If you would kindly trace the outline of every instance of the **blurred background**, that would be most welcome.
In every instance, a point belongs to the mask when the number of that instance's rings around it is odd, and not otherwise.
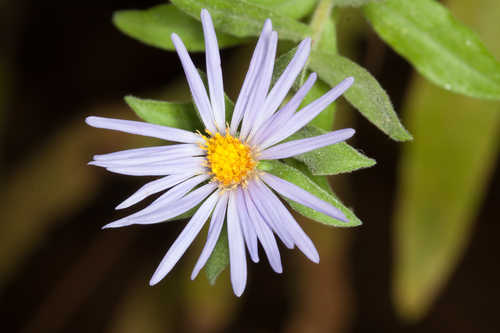
[[[143,184],[146,179],[115,175],[86,165],[93,154],[138,147],[153,143],[141,137],[90,128],[84,124],[84,116],[95,115],[137,119],[121,98],[127,94],[181,101],[189,96],[177,55],[142,44],[120,33],[110,21],[114,10],[143,9],[160,3],[156,0],[115,0],[56,2],[19,0],[0,2],[0,130],[2,149],[0,204],[0,318],[4,332],[370,332],[500,332],[497,301],[500,297],[499,240],[500,171],[498,167],[498,145],[499,103],[482,102],[443,91],[416,74],[408,63],[390,49],[374,33],[356,9],[346,9],[338,22],[339,50],[368,69],[386,89],[400,116],[416,140],[400,144],[390,140],[341,100],[334,127],[354,126],[358,134],[349,142],[379,163],[374,167],[351,174],[332,177],[331,182],[338,194],[365,224],[350,230],[330,228],[304,219],[299,220],[318,248],[322,262],[317,266],[297,252],[283,248],[284,274],[275,274],[266,263],[250,264],[247,289],[239,300],[232,293],[227,271],[220,276],[215,286],[210,286],[203,273],[193,282],[188,277],[203,244],[202,234],[176,267],[157,287],[147,286],[151,274],[185,223],[181,221],[145,227],[133,226],[122,229],[101,230],[101,226],[134,210],[119,213],[112,208]],[[460,240],[447,257],[451,264],[434,274],[439,277],[426,298],[413,308],[411,292],[420,293],[417,286],[401,296],[397,273],[402,267],[397,258],[401,242],[408,241],[402,224],[414,217],[406,215],[421,211],[411,193],[412,184],[427,184],[428,199],[437,205],[436,215],[452,221],[442,229],[433,229],[440,221],[425,219],[430,244],[423,243],[422,252],[433,251],[443,238],[434,243],[432,235],[458,232]],[[500,6],[497,1],[445,1],[452,13],[478,33],[496,58],[500,58],[499,24]],[[440,195],[445,182],[438,180],[448,159],[475,160],[480,167],[474,170],[464,201]],[[237,95],[253,44],[223,50],[223,69],[230,96]],[[480,148],[488,146],[483,155],[469,154],[419,124],[422,116],[440,118],[442,126],[436,131],[450,132],[467,146],[467,131],[475,129],[488,139]],[[411,167],[430,160],[436,162],[422,172]],[[460,118],[466,126],[455,128],[447,115]],[[204,64],[203,54],[196,54],[195,63]],[[448,183],[461,182],[454,174]],[[445,217],[451,210],[461,216]],[[419,281],[419,268],[411,276]]]

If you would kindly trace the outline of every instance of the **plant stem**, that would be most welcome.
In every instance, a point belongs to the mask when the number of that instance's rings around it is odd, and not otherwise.
[[[311,50],[314,51],[318,46],[320,42],[324,28],[326,23],[329,19],[331,15],[332,10],[334,6],[334,0],[320,0],[316,9],[313,14],[310,24],[313,32],[311,38],[312,36],[312,45]]]

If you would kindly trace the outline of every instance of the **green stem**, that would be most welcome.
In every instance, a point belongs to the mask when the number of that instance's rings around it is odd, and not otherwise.
[[[312,38],[311,53],[316,50],[321,40],[324,28],[330,17],[334,6],[334,0],[320,0],[314,12],[309,25],[310,25],[312,31],[311,40]],[[300,78],[300,87],[304,84],[310,60],[310,56],[302,72],[301,71]]]
[[[312,31],[312,52],[316,49],[321,39],[324,28],[326,23],[329,19],[331,15],[332,10],[334,6],[334,0],[320,0],[316,9],[313,14],[310,24]]]

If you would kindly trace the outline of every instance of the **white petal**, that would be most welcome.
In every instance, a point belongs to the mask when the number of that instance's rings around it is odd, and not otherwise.
[[[311,43],[311,38],[306,38],[300,43],[294,56],[267,96],[260,112],[258,112],[254,123],[252,127],[252,131],[251,135],[255,133],[259,126],[272,115],[283,101],[305,64],[309,55]]]
[[[241,188],[239,186],[236,190],[236,194],[235,199],[236,199],[237,209],[238,215],[247,247],[248,251],[253,262],[259,262],[258,249],[257,237],[255,229],[252,221],[250,220],[247,207],[246,206]]]
[[[226,192],[221,195],[212,215],[209,229],[206,242],[201,254],[195,266],[191,275],[191,280],[195,279],[199,272],[203,267],[206,263],[213,251],[220,236],[226,214],[226,211],[229,194]]]
[[[159,163],[158,162],[144,165],[117,167],[111,167],[107,168],[108,171],[125,175],[146,176],[162,176],[171,174],[184,173],[186,172],[201,173],[205,170],[202,164],[207,160],[203,157],[192,157],[190,158],[179,159],[175,161]]]
[[[298,112],[292,116],[292,118],[285,124],[273,135],[261,144],[261,148],[266,148],[279,142],[285,139],[306,125],[348,89],[352,84],[354,80],[351,76],[343,81],[324,95],[306,106]]]
[[[235,192],[231,190],[229,201],[227,215],[227,223],[228,239],[230,262],[230,271],[232,284],[235,295],[239,297],[245,289],[247,277],[247,268],[244,242],[235,200]]]
[[[319,255],[313,243],[298,224],[292,215],[284,205],[270,189],[259,180],[255,182],[261,196],[261,197],[265,199],[269,206],[272,206],[276,215],[276,221],[281,224],[281,228],[286,228],[289,232],[298,248],[313,262],[318,263],[319,261]]]
[[[216,189],[217,185],[214,183],[209,183],[191,192],[182,198],[157,209],[150,213],[146,214],[141,214],[142,211],[137,213],[105,225],[103,228],[113,228],[126,226],[134,224],[152,224],[162,222],[180,215],[186,212],[194,207],[206,198],[211,193]],[[149,208],[146,206],[145,210]]]
[[[172,203],[177,200],[181,198],[189,192],[194,188],[203,182],[210,178],[210,176],[206,174],[202,174],[191,178],[187,180],[180,182],[169,190],[156,199],[149,205],[145,208],[128,217],[135,217],[147,214],[156,210],[162,207],[166,207],[167,204]]]
[[[123,167],[135,165],[140,165],[163,161],[166,162],[176,159],[205,155],[205,151],[199,147],[195,145],[178,145],[185,147],[180,147],[176,149],[172,149],[154,153],[138,155],[138,156],[119,159],[118,158],[110,159],[99,159],[95,161],[89,162],[89,165],[95,165],[103,167]]]
[[[273,208],[267,205],[268,196],[259,196],[255,186],[255,181],[252,180],[248,182],[248,192],[256,207],[261,215],[263,219],[266,223],[274,232],[280,238],[287,248],[292,249],[294,245],[293,239],[286,228],[281,228],[276,215]]]
[[[178,146],[190,146],[199,147],[195,144],[176,144],[174,145],[168,145],[140,148],[114,152],[106,154],[96,155],[93,156],[93,159],[97,161],[114,160],[121,160],[130,158],[134,158],[146,156],[153,155],[160,153],[177,149]]]
[[[120,204],[115,209],[122,209],[127,208],[135,204],[149,196],[167,189],[186,180],[195,175],[192,173],[181,173],[183,174],[170,175],[150,182],[146,184]]]
[[[313,137],[291,141],[271,147],[265,150],[259,155],[259,159],[267,160],[274,159],[282,159],[294,156],[326,146],[334,144],[348,139],[354,135],[355,131],[354,129],[348,128]]]
[[[142,122],[108,118],[90,116],[85,119],[87,124],[94,127],[120,131],[123,132],[140,135],[158,138],[169,141],[189,143],[202,143],[203,141],[202,137],[194,133],[180,129]]]
[[[208,82],[211,104],[214,115],[215,123],[220,132],[224,132],[225,128],[225,113],[224,92],[220,56],[216,35],[210,15],[206,9],[202,9],[201,14],[201,19],[203,27],[205,42],[206,65]]]
[[[348,221],[344,214],[339,210],[328,203],[320,199],[296,185],[268,173],[263,172],[261,176],[265,183],[275,190],[277,192],[293,201],[311,208],[317,211],[344,222],[348,222]]]
[[[286,104],[267,121],[260,127],[256,133],[250,140],[250,144],[255,145],[259,145],[262,141],[266,139],[271,135],[275,133],[278,129],[288,122],[302,102],[314,84],[317,78],[316,73],[311,73],[307,80],[304,84]]]
[[[157,268],[150,281],[150,285],[155,285],[168,274],[188,248],[198,234],[211,213],[218,199],[218,191],[210,196],[200,207],[187,224],[181,233],[169,249]]]
[[[259,112],[261,112],[262,101],[264,101],[268,91],[271,81],[274,65],[278,38],[276,31],[272,31],[268,43],[262,67],[254,84],[254,89],[249,99],[249,101],[245,110],[243,121],[240,134],[240,138],[242,141],[246,141],[248,135],[253,126]]]
[[[253,222],[254,227],[259,240],[263,247],[269,262],[274,271],[278,273],[282,273],[282,267],[280,255],[278,247],[276,241],[272,232],[263,220],[258,210],[255,206],[247,191],[243,190],[244,197],[248,212],[250,218]]]
[[[202,120],[206,128],[213,133],[217,131],[214,123],[213,113],[206,91],[206,89],[201,79],[199,74],[192,61],[182,41],[177,34],[173,33],[171,36],[172,41],[176,49],[182,65],[196,106]]]
[[[271,20],[267,19],[260,35],[250,62],[249,68],[245,77],[244,81],[234,108],[230,126],[230,131],[233,136],[235,134],[243,117],[246,106],[248,103],[249,97],[252,92],[252,88],[254,87],[254,82],[258,76],[263,58],[266,44],[272,30]]]
[[[118,168],[136,165],[150,165],[162,163],[166,163],[173,162],[179,159],[184,159],[197,156],[205,155],[205,151],[198,147],[189,147],[191,148],[180,149],[159,153],[153,154],[146,156],[140,156],[133,158],[129,158],[118,160],[102,160],[89,162],[89,165],[95,165],[107,168]]]

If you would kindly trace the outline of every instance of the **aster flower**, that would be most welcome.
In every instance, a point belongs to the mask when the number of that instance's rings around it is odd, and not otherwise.
[[[206,243],[191,275],[193,280],[211,256],[224,224],[227,228],[231,281],[235,295],[240,296],[245,288],[247,277],[246,251],[254,262],[259,262],[258,241],[262,247],[273,270],[282,273],[282,265],[275,235],[290,249],[296,246],[313,262],[319,263],[319,255],[314,245],[275,193],[341,221],[348,221],[341,211],[299,187],[258,168],[259,161],[287,158],[346,140],[354,134],[354,129],[344,129],[313,137],[280,143],[302,128],[353,84],[353,78],[347,78],[324,95],[297,112],[298,107],[316,80],[316,74],[312,73],[304,84],[286,104],[281,106],[293,83],[305,65],[310,51],[311,39],[307,38],[299,44],[295,56],[270,90],[278,37],[269,19],[265,23],[254,52],[231,119],[226,119],[223,83],[218,46],[211,17],[205,9],[201,13],[206,50],[206,68],[208,83],[208,92],[183,43],[177,34],[172,34],[172,39],[186,75],[193,99],[205,129],[205,134],[141,122],[89,116],[85,121],[91,126],[158,138],[178,144],[128,150],[95,156],[90,164],[103,167],[112,172],[128,175],[164,177],[148,183],[119,205],[117,209],[129,207],[151,195],[167,190],[147,207],[133,214],[108,224],[104,228],[122,227],[134,224],[152,224],[172,219],[194,208],[199,207],[168,251],[150,280],[151,285],[156,284],[168,274],[196,237],[206,222],[210,219]]]

